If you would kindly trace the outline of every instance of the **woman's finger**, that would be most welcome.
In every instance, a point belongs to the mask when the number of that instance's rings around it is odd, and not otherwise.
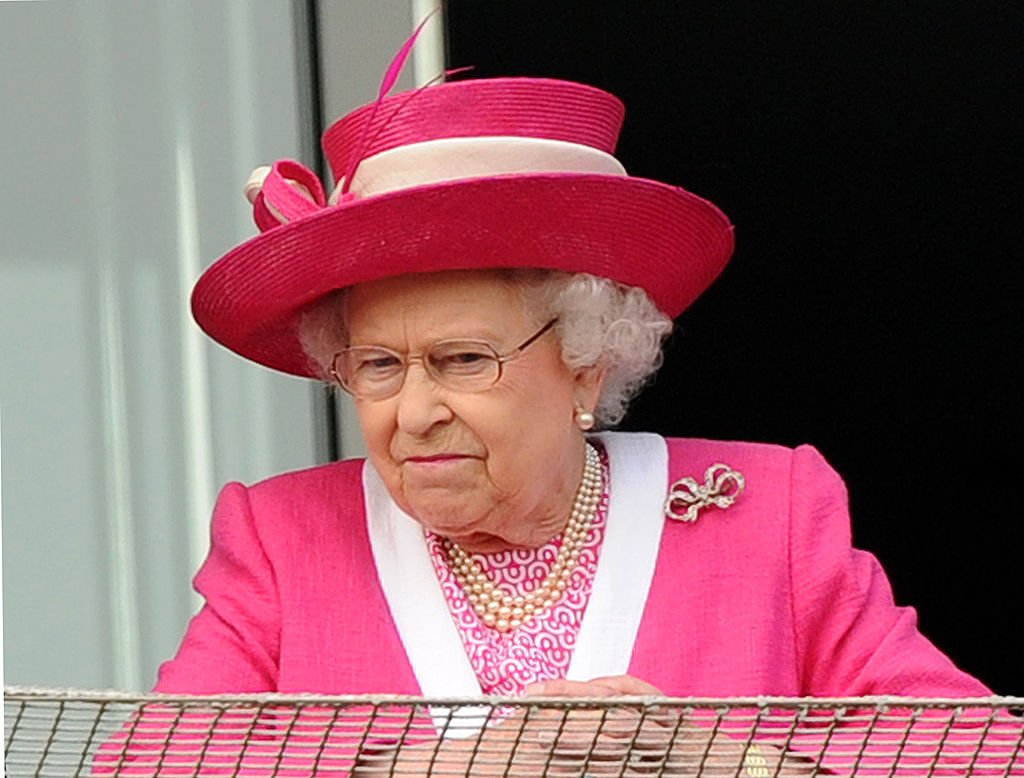
[[[557,696],[580,697],[590,696],[599,697],[621,695],[661,695],[660,689],[642,680],[630,675],[617,675],[613,676],[603,676],[584,681],[574,681],[559,679],[535,683],[527,686],[525,692],[527,696]]]
[[[661,696],[662,692],[656,687],[646,681],[630,675],[616,675],[612,676],[604,676],[591,679],[590,683],[600,684],[601,686],[614,689],[616,694],[627,695]]]
[[[573,681],[562,679],[557,679],[528,685],[524,690],[525,696],[600,697],[616,696],[621,693],[612,685],[597,681]]]

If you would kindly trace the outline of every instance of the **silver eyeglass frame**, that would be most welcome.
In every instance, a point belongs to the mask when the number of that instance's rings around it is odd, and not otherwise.
[[[463,393],[476,393],[486,391],[498,383],[502,378],[504,365],[518,358],[531,345],[552,329],[558,321],[558,317],[554,317],[537,331],[505,355],[499,354],[491,344],[485,341],[469,338],[453,338],[441,340],[433,343],[421,353],[405,355],[382,346],[369,346],[349,347],[336,352],[332,357],[328,373],[339,387],[352,396],[363,400],[384,400],[392,398],[401,391],[406,379],[410,362],[417,361],[422,363],[425,371],[435,383],[451,391]],[[425,357],[432,349],[448,343],[467,343],[479,346],[493,354],[498,367],[496,375],[492,382],[477,389],[468,390],[449,386]],[[361,395],[346,384],[336,367],[341,356],[356,349],[371,348],[399,359],[402,364],[401,381],[397,382],[394,391],[380,395]]]

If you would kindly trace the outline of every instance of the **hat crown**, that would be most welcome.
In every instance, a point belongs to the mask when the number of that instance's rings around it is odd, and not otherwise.
[[[376,108],[373,103],[361,107],[335,122],[324,134],[323,147],[335,179],[339,180],[351,166],[353,154],[364,159],[401,146],[446,138],[506,136],[555,140],[588,146],[610,154],[614,152],[624,116],[624,106],[615,96],[595,87],[562,80],[534,78],[500,78],[451,82],[385,97]]]
[[[628,175],[613,155],[625,111],[620,100],[602,90],[562,80],[508,78],[453,82],[383,98],[340,119],[324,134],[324,147],[338,186],[328,198],[316,174],[294,161],[280,160],[247,183],[246,191],[262,234],[233,249],[204,272],[192,294],[193,311],[200,326],[218,342],[261,364],[295,375],[312,376],[322,373],[305,355],[299,336],[301,318],[310,305],[335,290],[399,274],[504,268],[543,268],[570,273],[589,273],[643,289],[666,314],[676,316],[717,276],[733,251],[733,234],[728,219],[714,205],[678,187]]]

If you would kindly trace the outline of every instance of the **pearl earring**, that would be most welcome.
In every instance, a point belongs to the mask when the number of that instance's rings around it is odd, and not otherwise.
[[[574,420],[576,424],[581,430],[586,431],[592,429],[596,423],[596,419],[594,414],[581,408],[576,408],[574,415]]]

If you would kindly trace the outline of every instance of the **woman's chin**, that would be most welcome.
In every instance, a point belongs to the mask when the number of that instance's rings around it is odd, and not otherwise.
[[[492,553],[518,547],[515,542],[492,531],[488,524],[486,516],[482,518],[461,513],[420,511],[410,514],[429,531],[455,542],[466,551],[482,553]]]
[[[428,495],[406,495],[407,502],[406,511],[429,531],[461,543],[461,539],[476,537],[495,537],[486,532],[488,510],[475,508],[465,493],[448,495],[435,493]]]
[[[475,532],[459,537],[445,536],[456,543],[467,552],[486,554],[509,550],[518,547],[505,539],[485,532]]]

